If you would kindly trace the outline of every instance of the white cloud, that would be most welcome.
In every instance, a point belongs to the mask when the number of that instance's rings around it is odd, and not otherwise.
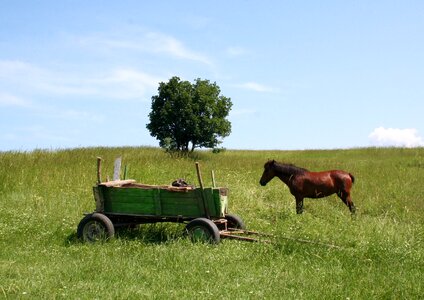
[[[40,68],[34,65],[17,61],[0,61],[0,78],[3,85],[3,89],[8,89],[8,92],[0,92],[0,105],[5,106],[24,106],[29,104],[20,97],[14,94],[23,91],[27,94],[37,95],[72,96],[72,95],[121,99],[148,99],[147,95],[152,93],[157,89],[159,82],[164,80],[154,75],[129,68],[117,68],[107,72],[90,74],[88,73],[74,74],[65,71],[61,72],[54,70]]]
[[[406,129],[390,128],[378,127],[369,134],[369,138],[372,144],[378,146],[385,146],[406,147],[410,148],[415,147],[419,147],[424,146],[424,142],[423,138],[419,135],[417,130],[413,128]]]
[[[196,61],[209,65],[212,65],[210,59],[204,55],[196,52],[188,48],[180,41],[174,37],[159,33],[150,32],[146,36],[150,42],[151,48],[156,52],[162,52],[170,54],[170,55],[184,59]]]
[[[180,40],[172,36],[157,32],[137,30],[133,32],[120,33],[119,37],[98,35],[76,38],[79,44],[94,50],[103,49],[119,49],[130,50],[149,53],[160,54],[164,54],[181,59],[196,61],[208,65],[212,65],[210,58],[203,54],[189,48]]]
[[[44,94],[86,94],[92,92],[92,89],[86,86],[81,85],[81,76],[76,76],[76,80],[71,77],[67,74],[41,68],[33,64],[20,61],[0,61],[0,77],[1,78],[5,88],[12,90],[15,85],[20,90],[30,93],[38,92]]]
[[[277,89],[267,86],[258,83],[253,82],[249,82],[237,85],[236,86],[240,88],[249,90],[257,92],[277,92]]]
[[[121,69],[116,69],[111,72],[100,77],[89,79],[88,83],[95,88],[98,94],[119,99],[137,99],[141,100],[146,99],[146,94],[151,94],[158,88],[159,82],[164,81],[164,79],[156,76],[135,70],[134,69],[120,68]]]
[[[20,97],[7,93],[4,93],[0,91],[0,106],[7,107],[23,107],[23,108],[32,106],[31,105],[30,102],[29,102],[25,100]]]
[[[42,71],[38,68],[33,65],[17,60],[0,60],[0,77],[6,77],[12,75],[21,74],[22,72],[34,74],[41,75]]]

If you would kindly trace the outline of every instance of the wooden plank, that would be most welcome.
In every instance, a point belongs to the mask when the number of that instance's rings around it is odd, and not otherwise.
[[[97,157],[97,183],[100,184],[102,180],[101,179],[101,159],[102,161],[101,157]]]
[[[93,186],[93,192],[96,204],[96,212],[104,212],[104,201],[103,196],[100,190],[96,185],[94,188]]]
[[[212,185],[213,188],[216,188],[216,184],[215,175],[213,170],[211,170]]]
[[[162,213],[163,215],[172,216],[194,216],[199,217],[204,216],[203,211],[199,211],[199,208],[196,201],[192,199],[192,201],[183,201],[185,202],[177,201],[172,202],[170,201],[162,201]]]
[[[204,201],[206,208],[205,210],[208,212],[208,218],[210,218],[212,216],[216,216],[215,207],[213,203],[213,200],[211,190],[210,188],[207,188],[203,189],[203,195]]]
[[[95,188],[99,189],[99,196],[104,199],[104,211],[112,213],[124,213],[146,215],[169,216],[196,217],[207,217],[204,212],[209,209],[211,217],[223,217],[226,205],[226,199],[220,195],[220,190],[211,188],[201,189],[192,189],[181,192],[181,190],[174,190],[157,186],[154,188],[133,188],[133,181],[129,180],[122,180],[118,182],[109,182],[99,185]],[[129,184],[124,187],[119,187],[120,184]],[[204,202],[202,196],[206,197]],[[206,210],[204,205],[207,205]]]
[[[134,189],[126,188],[102,187],[103,192],[105,201],[105,211],[109,212],[122,213],[127,213],[148,214],[155,215],[154,190],[150,190]]]
[[[114,187],[121,186],[127,184],[135,183],[137,181],[132,179],[128,179],[126,180],[117,180],[105,182],[100,183],[99,185],[109,187]]]
[[[154,194],[155,212],[157,216],[162,215],[161,192],[161,190],[160,189],[156,189],[154,193]]]
[[[162,190],[161,194],[162,214],[169,216],[195,216],[199,217],[204,216],[204,210],[202,205],[198,206],[202,201],[201,197],[200,190],[193,190],[189,192],[185,193],[178,193],[171,191],[166,190]]]
[[[203,200],[204,213],[206,217],[206,218],[210,219],[210,214],[208,209],[208,205],[206,204],[206,200],[204,194],[204,188],[203,181],[200,169],[200,166],[198,162],[195,163],[195,164],[200,187],[201,191],[202,191],[201,196],[202,202]]]
[[[221,194],[221,188],[215,188],[212,190],[214,202],[217,215],[219,214],[219,217],[224,217],[227,212],[228,202],[228,197],[225,195]]]
[[[186,192],[194,190],[194,188],[189,186],[185,187],[177,187],[166,185],[152,185],[139,183],[133,182],[132,183],[126,184],[125,188],[147,189],[156,189],[167,190],[175,192]]]
[[[144,203],[144,205],[141,205],[135,202],[123,202],[119,203],[115,202],[110,202],[109,204],[105,206],[105,212],[122,213],[134,214],[147,215],[156,215],[155,205],[154,204],[150,202]]]
[[[122,159],[123,158],[119,157],[115,160],[114,165],[114,169],[113,180],[115,181],[120,180],[121,164]]]

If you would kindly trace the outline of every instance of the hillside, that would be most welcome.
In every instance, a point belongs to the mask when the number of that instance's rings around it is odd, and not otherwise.
[[[174,158],[156,148],[88,148],[56,151],[0,152],[0,260],[0,293],[6,298],[125,298],[192,299],[196,298],[269,299],[295,298],[300,299],[367,299],[371,298],[418,299],[424,294],[424,190],[424,149],[374,148],[342,150],[300,151],[227,151],[217,154],[205,151],[196,152],[194,158]],[[175,224],[144,225],[133,231],[121,231],[113,241],[92,245],[81,244],[76,238],[76,228],[84,213],[95,210],[92,187],[96,180],[96,156],[103,157],[103,173],[112,176],[113,160],[120,155],[127,166],[129,177],[148,184],[169,184],[178,177],[197,185],[194,161],[200,161],[206,185],[210,185],[210,171],[214,169],[218,185],[230,188],[229,204],[231,212],[240,215],[250,229],[275,234],[274,244],[258,244],[226,240],[217,246],[193,244],[182,236],[183,225]],[[336,195],[317,200],[305,199],[305,213],[296,216],[294,198],[282,182],[275,178],[265,187],[258,185],[264,164],[268,159],[289,162],[311,170],[342,169],[354,173],[356,180],[351,194],[358,210],[354,218]],[[287,238],[315,241],[337,247],[298,242]]]

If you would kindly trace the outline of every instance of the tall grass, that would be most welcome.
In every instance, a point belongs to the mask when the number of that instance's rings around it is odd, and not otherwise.
[[[199,151],[191,158],[174,158],[156,148],[90,148],[58,151],[0,152],[0,295],[6,298],[67,298],[90,299],[96,298],[161,299],[193,298],[276,299],[347,299],[383,298],[388,299],[420,299],[424,293],[424,190],[424,149],[379,149],[375,148],[325,151],[227,151],[217,154]],[[218,185],[230,187],[230,210],[243,218],[249,229],[272,233],[276,237],[273,244],[252,244],[225,239],[220,245],[193,244],[182,236],[183,225],[174,224],[145,225],[136,230],[119,232],[117,238],[111,242],[92,245],[81,244],[76,238],[76,227],[85,212],[93,211],[95,207],[91,188],[96,180],[96,156],[104,158],[103,175],[112,175],[113,160],[118,156],[123,156],[123,163],[128,165],[129,177],[148,184],[168,184],[181,177],[192,183],[197,183],[194,161],[201,161],[205,184],[210,185],[210,171],[214,169]],[[305,214],[296,216],[294,200],[285,186],[276,178],[263,188],[258,183],[265,161],[270,158],[293,163],[312,170],[345,169],[355,175],[356,179],[352,194],[359,213],[353,218],[342,202],[334,196],[318,200],[305,199]],[[299,239],[318,242],[314,243],[301,243]]]

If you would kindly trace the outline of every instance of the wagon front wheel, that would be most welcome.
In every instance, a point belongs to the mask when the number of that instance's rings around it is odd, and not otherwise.
[[[215,223],[208,219],[204,218],[197,218],[188,223],[185,230],[188,235],[193,242],[197,242],[200,241],[204,242],[208,242],[212,244],[218,244],[220,241],[220,236],[218,228]]]
[[[228,214],[224,216],[227,221],[227,224],[228,228],[231,228],[245,230],[246,228],[246,226],[243,220],[238,215],[232,214]]]
[[[115,232],[113,224],[107,216],[100,213],[93,213],[85,216],[80,222],[78,226],[77,233],[78,238],[85,242],[93,243],[99,241],[105,241],[114,237]]]

